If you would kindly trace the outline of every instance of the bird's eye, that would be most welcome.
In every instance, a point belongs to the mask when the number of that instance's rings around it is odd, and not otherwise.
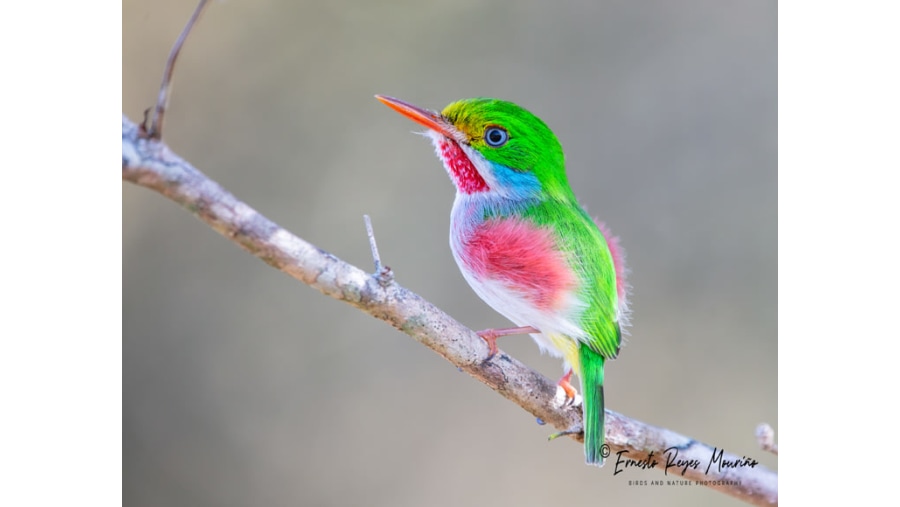
[[[504,145],[508,141],[509,137],[507,131],[499,127],[494,126],[486,129],[484,134],[484,138],[487,144],[492,147],[498,147]]]

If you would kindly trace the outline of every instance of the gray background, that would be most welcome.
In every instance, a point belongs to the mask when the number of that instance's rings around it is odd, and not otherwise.
[[[437,110],[459,97],[494,96],[518,102],[544,119],[564,143],[571,182],[584,205],[620,236],[628,257],[634,325],[619,358],[607,368],[607,407],[641,420],[678,431],[777,469],[776,458],[757,449],[753,432],[762,420],[777,426],[776,3],[752,1],[413,2],[215,1],[201,20],[179,61],[165,137],[171,147],[254,208],[312,243],[368,270],[372,266],[361,214],[372,215],[382,255],[402,283],[475,329],[508,324],[470,291],[453,262],[446,239],[453,188],[427,141],[409,133],[418,128],[371,97],[382,92]],[[664,479],[660,472],[587,468],[580,446],[570,441],[546,442],[550,429],[403,334],[338,301],[331,300],[261,263],[156,193],[123,183],[124,503],[129,506],[282,505],[593,505],[664,500],[670,505],[735,505],[739,503],[704,487],[629,486],[628,481]],[[123,2],[123,110],[135,121],[154,102],[166,54],[195,5],[190,1]],[[502,349],[555,379],[561,374],[559,361],[541,355],[527,336],[502,339]]]

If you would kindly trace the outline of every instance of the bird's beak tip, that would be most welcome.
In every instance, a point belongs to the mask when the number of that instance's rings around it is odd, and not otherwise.
[[[427,110],[393,97],[377,94],[376,93],[375,98],[387,106],[406,117],[430,129],[441,133],[450,137],[453,137],[452,127],[446,123],[440,114],[433,111]]]

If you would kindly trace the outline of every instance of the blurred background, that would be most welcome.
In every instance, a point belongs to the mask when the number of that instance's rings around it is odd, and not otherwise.
[[[472,293],[455,266],[448,245],[448,222],[454,189],[427,140],[409,133],[417,126],[378,103],[372,94],[389,94],[435,110],[460,97],[492,96],[515,101],[544,119],[560,138],[567,155],[569,178],[582,203],[621,237],[631,272],[633,325],[619,358],[607,367],[608,408],[746,456],[777,470],[777,459],[757,448],[753,429],[763,420],[777,428],[776,3],[751,0],[494,2],[226,0],[210,5],[180,56],[164,136],[170,147],[252,207],[303,238],[366,270],[372,269],[362,214],[372,215],[382,257],[401,282],[475,330],[508,324]],[[552,430],[400,332],[263,264],[157,193],[123,183],[123,424],[124,504],[129,506],[362,505],[412,506],[601,504],[664,501],[669,505],[742,505],[706,487],[629,486],[628,481],[663,479],[661,472],[587,468],[580,445],[568,440],[546,442]],[[167,53],[196,4],[190,0],[123,1],[123,111],[135,122],[154,102]],[[539,354],[529,337],[508,337],[500,348],[554,379],[562,373],[559,361]]]

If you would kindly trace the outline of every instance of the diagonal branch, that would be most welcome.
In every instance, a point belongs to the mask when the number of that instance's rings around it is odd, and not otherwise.
[[[540,419],[562,430],[580,427],[582,422],[581,407],[564,406],[565,397],[555,383],[502,352],[487,362],[488,346],[476,334],[421,297],[395,283],[380,283],[378,278],[291,234],[244,203],[175,154],[162,142],[141,136],[139,127],[123,115],[123,179],[156,191],[183,206],[215,230],[270,265],[336,299],[342,300],[391,325],[430,348],[459,368]],[[660,469],[671,480],[692,480],[755,505],[777,505],[777,474],[746,457],[740,458],[671,431],[655,427],[608,410],[606,411],[607,442],[612,454],[607,463],[619,474],[632,459],[631,467]],[[686,464],[696,459],[696,465],[675,465],[679,460]],[[581,441],[581,434],[572,434],[571,438]]]

